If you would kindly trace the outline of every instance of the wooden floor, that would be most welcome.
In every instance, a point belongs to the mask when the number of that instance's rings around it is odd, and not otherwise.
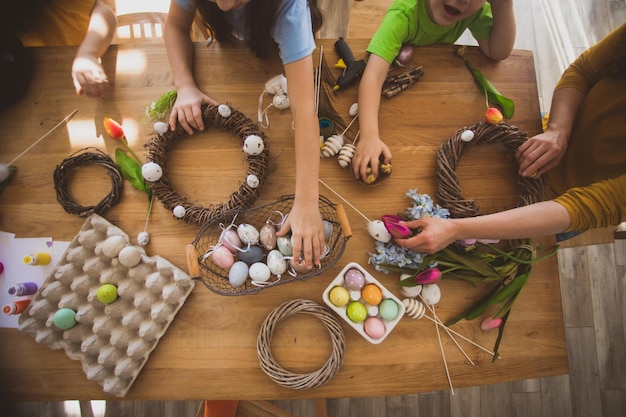
[[[444,391],[386,398],[383,392],[378,398],[332,399],[327,400],[328,417],[402,417],[407,416],[452,417],[618,417],[626,414],[626,245],[613,242],[604,235],[598,240],[596,236],[577,238],[575,246],[560,249],[558,253],[570,372],[566,375],[501,384],[455,389],[454,394]],[[516,0],[515,7],[518,34],[515,48],[534,50],[541,110],[549,110],[552,89],[565,67],[581,52],[626,20],[626,3],[622,1],[594,0]],[[194,417],[199,401],[177,402],[95,401],[90,404],[67,401],[19,403],[12,415],[16,417],[99,416],[123,417],[138,416]],[[391,0],[365,0],[353,3],[347,38],[370,37]],[[119,14],[140,11],[166,12],[170,0],[106,0],[108,4],[116,6]],[[298,417],[313,417],[315,413],[313,401],[273,401]],[[472,45],[472,39],[463,37],[461,41]]]

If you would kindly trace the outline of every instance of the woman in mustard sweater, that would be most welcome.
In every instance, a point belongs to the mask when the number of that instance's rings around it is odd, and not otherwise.
[[[532,177],[547,173],[548,183],[558,196],[552,200],[488,215],[461,219],[425,218],[405,223],[412,229],[421,228],[421,232],[413,237],[396,241],[400,245],[419,252],[433,253],[460,239],[493,239],[524,238],[617,225],[626,220],[626,120],[623,113],[626,108],[626,22],[585,52],[566,70],[555,88],[548,126],[545,132],[531,138],[519,148],[516,156],[520,165],[519,171],[521,175]]]

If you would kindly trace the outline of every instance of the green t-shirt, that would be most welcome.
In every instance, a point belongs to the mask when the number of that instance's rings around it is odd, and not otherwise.
[[[486,1],[481,8],[473,14],[465,19],[449,26],[441,26],[431,21],[426,6],[426,0],[394,0],[384,16],[381,24],[370,41],[367,51],[381,57],[391,64],[398,54],[402,45],[409,44],[415,46],[423,46],[438,43],[445,43],[452,44],[469,28],[475,39],[480,40],[489,37],[493,23],[493,18],[490,4]]]

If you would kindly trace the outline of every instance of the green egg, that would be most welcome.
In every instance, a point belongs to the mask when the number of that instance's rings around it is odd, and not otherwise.
[[[117,291],[117,287],[112,284],[103,284],[98,290],[96,296],[99,301],[104,304],[109,304],[115,301],[118,296]]]
[[[360,323],[364,321],[367,316],[367,310],[365,306],[361,302],[357,301],[353,301],[348,304],[346,312],[349,319],[356,323]]]
[[[77,323],[75,318],[77,313],[73,309],[67,308],[61,308],[55,313],[53,318],[53,322],[56,327],[60,329],[65,330],[72,328]]]
[[[397,316],[399,312],[399,307],[397,303],[393,299],[387,298],[382,301],[379,306],[379,312],[382,318],[389,321],[394,320]]]

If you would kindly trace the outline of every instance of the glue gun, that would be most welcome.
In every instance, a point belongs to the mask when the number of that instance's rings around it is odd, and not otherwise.
[[[340,58],[344,61],[346,67],[342,75],[339,76],[337,82],[333,88],[333,90],[339,90],[347,87],[360,79],[365,69],[366,64],[364,60],[356,61],[348,44],[341,36],[334,44],[335,49]]]

